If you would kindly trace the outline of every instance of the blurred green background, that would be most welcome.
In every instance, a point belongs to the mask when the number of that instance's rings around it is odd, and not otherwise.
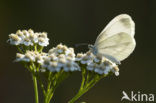
[[[97,36],[110,20],[119,14],[124,13],[131,15],[136,24],[136,33],[135,37],[137,44],[136,48],[132,55],[121,63],[123,64],[119,66],[120,70],[120,77],[110,76],[102,80],[79,100],[78,103],[81,101],[85,101],[88,103],[121,103],[121,98],[123,90],[129,93],[132,91],[144,93],[153,93],[156,95],[156,52],[156,13],[156,0],[0,0],[0,62],[1,66],[0,71],[0,103],[34,103],[32,80],[29,73],[21,64],[17,63],[12,63],[15,58],[16,49],[8,44],[6,42],[10,33],[15,33],[19,29],[27,29],[31,28],[37,32],[44,31],[48,32],[48,36],[50,39],[50,44],[45,51],[46,51],[59,43],[61,43],[74,47],[75,44],[82,43],[86,43],[93,44]],[[66,80],[57,88],[56,93],[53,100],[53,103],[65,103],[76,93],[78,89],[80,84],[81,78],[79,73],[74,73],[71,77]],[[89,49],[85,46],[75,49],[75,52],[84,52]]]

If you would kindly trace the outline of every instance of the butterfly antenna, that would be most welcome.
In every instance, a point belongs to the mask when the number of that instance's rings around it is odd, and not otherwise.
[[[88,45],[88,43],[78,43],[80,44],[75,44],[75,47],[84,46],[84,45]]]

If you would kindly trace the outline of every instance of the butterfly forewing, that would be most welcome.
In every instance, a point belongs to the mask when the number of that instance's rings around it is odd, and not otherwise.
[[[95,43],[94,45],[97,50],[97,52],[98,54],[109,55],[120,61],[124,60],[126,58],[131,54],[134,49],[136,44],[135,42],[134,35],[135,25],[133,21],[130,16],[125,14],[121,14],[113,19],[100,34],[97,38]]]
[[[114,36],[112,35],[117,35],[118,33],[123,32],[127,33],[129,35],[134,36],[134,33],[135,25],[133,21],[129,15],[125,14],[122,14],[118,16],[113,19],[104,29],[97,38],[95,44],[96,45],[102,41],[108,38],[109,37]]]

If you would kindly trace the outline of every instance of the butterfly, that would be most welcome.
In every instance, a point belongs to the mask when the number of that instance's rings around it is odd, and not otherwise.
[[[99,55],[108,59],[117,64],[120,64],[120,60],[121,61],[125,59],[134,51],[136,44],[134,37],[135,31],[135,24],[131,17],[129,15],[125,14],[121,14],[117,16],[107,24],[107,25],[102,31],[97,38],[94,45],[88,45],[88,47],[93,54],[95,55]]]

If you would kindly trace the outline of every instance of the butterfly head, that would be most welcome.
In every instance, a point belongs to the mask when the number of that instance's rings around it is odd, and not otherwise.
[[[97,50],[95,46],[94,45],[90,45],[89,43],[88,47],[91,52],[95,55],[97,54]]]

